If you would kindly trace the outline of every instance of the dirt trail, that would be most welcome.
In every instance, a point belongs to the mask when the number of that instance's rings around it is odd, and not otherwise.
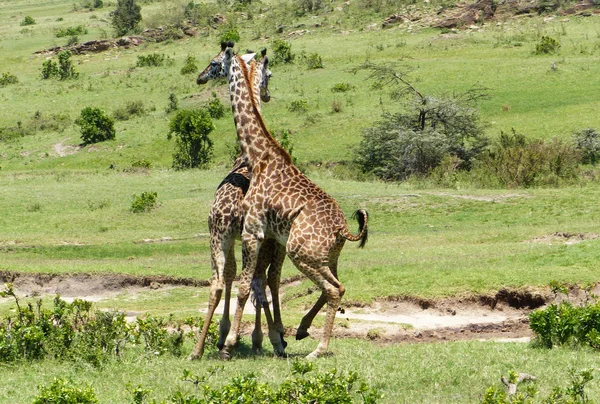
[[[535,291],[502,289],[494,295],[428,300],[400,296],[381,299],[368,306],[347,302],[337,317],[334,332],[337,337],[354,337],[384,342],[423,342],[483,339],[527,341],[531,336],[528,323],[528,314],[534,309],[547,303],[550,297],[549,290],[546,294]],[[38,296],[59,294],[66,299],[81,298],[90,301],[98,301],[113,297],[124,291],[133,294],[149,290],[170,287],[209,287],[208,281],[162,276],[138,277],[119,274],[32,274],[0,271],[0,282],[12,282],[18,294],[22,296]],[[300,276],[283,280],[283,288],[298,281]],[[314,327],[309,330],[314,338],[319,336],[320,328]],[[248,303],[245,312],[249,314],[255,309]],[[285,331],[290,336],[295,335],[295,329],[291,328]],[[244,331],[249,333],[252,327],[249,323]],[[576,300],[578,295],[576,290],[573,295]]]

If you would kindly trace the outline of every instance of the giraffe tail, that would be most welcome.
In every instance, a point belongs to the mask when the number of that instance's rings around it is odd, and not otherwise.
[[[368,214],[366,210],[362,209],[358,209],[353,213],[352,218],[356,218],[359,225],[359,235],[354,235],[349,232],[347,228],[341,231],[341,236],[350,241],[356,242],[360,240],[359,248],[363,248],[368,240]]]

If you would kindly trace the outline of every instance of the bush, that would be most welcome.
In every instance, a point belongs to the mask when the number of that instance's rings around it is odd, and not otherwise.
[[[279,39],[275,39],[272,44],[273,53],[273,57],[269,60],[272,65],[293,63],[295,56],[292,52],[290,43]]]
[[[58,76],[58,67],[57,63],[52,61],[53,60],[47,60],[43,62],[41,74],[42,79],[50,79],[50,78]]]
[[[323,4],[322,0],[295,0],[294,3],[296,11],[298,15],[303,15],[307,13],[314,13],[322,9]]]
[[[36,23],[36,21],[30,16],[25,16],[21,23],[19,24],[22,26],[35,25]]]
[[[324,67],[321,56],[317,53],[313,53],[308,56],[306,60],[307,62],[307,66],[309,70],[315,69],[319,69],[324,68]]]
[[[230,27],[225,27],[222,31],[219,37],[219,42],[222,43],[226,42],[230,42],[230,41],[235,43],[239,42],[241,38],[238,29],[234,26],[228,26]]]
[[[276,137],[280,145],[283,149],[287,151],[291,158],[293,163],[296,164],[297,160],[293,155],[293,151],[294,147],[291,137],[292,133],[289,129],[284,129],[276,133]]]
[[[41,111],[36,111],[33,116],[31,120],[26,123],[27,128],[33,132],[38,131],[50,131],[63,132],[72,122],[68,114],[65,113],[61,114],[53,114],[49,116],[44,115]]]
[[[90,9],[91,10],[101,8],[104,6],[103,0],[81,0],[80,5],[84,8]]]
[[[339,82],[341,83],[336,83],[331,89],[332,92],[341,93],[347,92],[352,90],[355,88],[350,83],[344,82]]]
[[[199,109],[197,110],[179,110],[170,122],[168,138],[170,140],[174,133],[176,137],[176,151],[173,156],[173,168],[177,169],[198,168],[202,168],[206,167],[212,158],[213,148],[213,142],[208,136],[215,128],[209,113],[206,109]]]
[[[77,25],[79,26],[58,29],[55,34],[57,38],[60,38],[68,36],[74,36],[86,34],[88,33],[88,31],[86,27],[82,25]]]
[[[79,73],[75,71],[72,62],[70,58],[73,54],[68,50],[64,50],[59,53],[58,76],[60,80],[64,80],[72,78],[74,79],[79,77]]]
[[[183,75],[196,73],[198,71],[198,67],[196,63],[197,62],[196,58],[191,55],[188,55],[180,72]]]
[[[542,36],[539,43],[536,45],[535,54],[552,54],[557,53],[561,46],[559,42],[555,39],[551,37],[547,36]]]
[[[118,109],[113,112],[113,117],[117,120],[128,120],[134,116],[142,116],[146,114],[146,110],[145,110],[143,101],[139,100],[137,101],[131,101],[127,102],[124,106]]]
[[[300,100],[296,100],[292,101],[288,107],[288,111],[292,112],[301,113],[306,113],[308,110],[308,103],[307,101],[303,99],[298,99]]]
[[[84,145],[110,140],[115,138],[114,120],[106,115],[102,109],[93,107],[86,107],[81,112],[80,117],[74,122],[81,127],[81,136]]]
[[[177,97],[174,93],[170,93],[169,98],[169,103],[165,110],[166,113],[169,113],[178,109],[178,101]]]
[[[111,22],[117,36],[122,36],[127,34],[127,33],[135,31],[142,19],[141,11],[141,7],[137,4],[135,0],[117,0],[117,9],[110,13]]]
[[[148,212],[156,207],[157,207],[157,192],[143,192],[139,195],[134,195],[133,200],[131,206],[131,212],[136,213]]]
[[[93,390],[90,386],[79,386],[79,383],[78,383],[60,378],[55,378],[53,382],[48,386],[39,386],[38,389],[40,390],[39,394],[35,396],[33,404],[94,404],[99,402]]]
[[[166,63],[167,65],[171,65],[174,63],[171,58],[163,54],[154,53],[147,55],[141,55],[137,57],[136,67],[157,67],[162,66]]]
[[[582,163],[594,165],[600,161],[600,133],[596,129],[588,128],[575,133],[573,137],[575,148],[580,151]]]
[[[0,87],[3,87],[12,84],[16,84],[19,82],[18,77],[10,73],[2,73],[2,76],[0,76]]]
[[[226,109],[225,105],[222,103],[215,92],[212,92],[212,97],[207,103],[206,108],[211,118],[216,119],[220,119],[225,115]]]
[[[499,180],[500,184],[508,188],[521,187],[530,187],[536,185],[557,185],[562,181],[574,179],[578,177],[580,155],[573,145],[557,139],[547,142],[540,140],[529,140],[524,135],[516,133],[513,128],[512,134],[501,133],[500,138],[492,144],[481,160],[483,166],[494,176]]]

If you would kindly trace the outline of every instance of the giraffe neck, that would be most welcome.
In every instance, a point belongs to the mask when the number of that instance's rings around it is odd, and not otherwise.
[[[251,167],[257,167],[259,163],[273,160],[278,158],[282,158],[289,162],[291,157],[279,145],[267,130],[260,114],[260,102],[257,96],[258,92],[254,90],[246,64],[236,55],[233,55],[228,73],[229,90],[234,118],[241,149]]]

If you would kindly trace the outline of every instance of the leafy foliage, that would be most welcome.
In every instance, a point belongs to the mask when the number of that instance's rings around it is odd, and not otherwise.
[[[20,25],[23,26],[35,25],[36,23],[36,21],[30,16],[25,16],[23,20],[21,21]]]
[[[15,75],[5,72],[7,73],[2,73],[2,76],[0,76],[0,87],[4,87],[11,84],[16,84],[20,81],[18,79]]]
[[[578,132],[573,135],[573,139],[575,144],[575,148],[580,151],[582,163],[596,165],[600,160],[600,133],[596,129],[588,128]]]
[[[331,89],[332,92],[341,93],[347,92],[353,90],[354,86],[347,82],[339,82],[341,83],[336,83]]]
[[[46,386],[39,386],[38,389],[40,390],[39,394],[35,396],[33,404],[94,404],[99,402],[93,390],[90,386],[80,386],[72,381],[61,378],[55,378],[51,384]]]
[[[593,370],[589,369],[585,369],[578,371],[574,369],[569,369],[570,383],[569,387],[562,387],[556,386],[548,396],[541,401],[535,400],[539,393],[534,384],[527,384],[524,391],[518,391],[510,396],[505,389],[495,386],[489,387],[484,394],[480,404],[532,404],[535,402],[542,402],[546,404],[581,404],[590,403],[584,388],[593,378]],[[516,383],[516,372],[511,371],[509,377],[509,382]]]
[[[116,109],[113,113],[114,118],[117,120],[128,120],[134,116],[142,116],[146,114],[146,109],[145,109],[143,101],[139,100],[135,101],[128,101],[123,107]]]
[[[130,32],[135,31],[142,19],[141,11],[141,7],[137,4],[135,0],[117,0],[117,8],[110,14],[112,26],[115,30],[116,35],[120,36],[125,35]]]
[[[226,109],[225,105],[222,103],[215,92],[212,92],[211,99],[207,103],[206,108],[211,118],[216,119],[220,119],[225,115]]]
[[[165,65],[171,65],[175,62],[170,57],[163,54],[154,53],[147,55],[141,55],[137,57],[136,67],[157,67]]]
[[[561,46],[559,42],[555,39],[551,37],[547,36],[542,36],[539,43],[536,45],[535,54],[553,54],[559,51]]]
[[[188,55],[180,72],[183,75],[196,73],[198,71],[198,67],[196,63],[197,62],[196,58],[191,55]]]
[[[110,117],[106,115],[102,109],[95,107],[86,107],[81,112],[80,117],[75,120],[75,123],[80,126],[82,140],[84,144],[90,144],[110,140],[115,138],[114,120]]]
[[[135,344],[143,346],[145,352],[155,355],[170,354],[180,356],[185,338],[190,337],[193,333],[185,334],[179,323],[174,325],[171,320],[149,316],[139,317],[135,323],[126,322],[124,313],[113,311],[93,311],[91,302],[76,299],[71,303],[67,303],[58,296],[53,301],[52,309],[43,308],[41,299],[34,305],[30,303],[23,307],[11,284],[7,284],[1,292],[0,296],[14,298],[16,305],[16,313],[14,317],[3,318],[0,322],[0,362],[12,362],[20,360],[32,360],[48,358],[63,360],[83,361],[99,367],[111,357],[120,356],[125,349]],[[209,330],[209,342],[214,342],[218,336],[217,326],[212,324]],[[185,322],[191,329],[199,322],[202,327],[202,320],[190,317]]]
[[[55,34],[57,38],[60,38],[70,36],[75,36],[80,35],[87,34],[88,31],[86,27],[82,25],[77,25],[79,26],[58,29]]]
[[[288,64],[293,63],[295,56],[292,52],[292,47],[291,43],[285,41],[280,39],[275,39],[272,44],[273,53],[273,57],[269,60],[272,65],[283,64]]]
[[[47,60],[43,62],[42,67],[41,75],[42,79],[49,79],[53,77],[58,76],[58,67],[57,63],[51,60]]]
[[[72,61],[70,59],[72,54],[68,49],[63,51],[58,54],[59,59],[58,70],[58,75],[60,80],[64,80],[72,78],[74,79],[78,77],[79,73],[75,71]]]
[[[308,56],[306,60],[307,64],[307,68],[310,70],[316,69],[320,69],[324,68],[322,57],[317,53],[313,53]]]
[[[498,140],[494,142],[482,158],[482,165],[494,175],[504,187],[530,187],[536,185],[556,185],[561,181],[577,178],[579,171],[580,154],[571,143],[555,139],[548,142],[541,140],[531,140],[513,130],[511,134],[502,133]]]
[[[206,167],[212,158],[213,148],[213,142],[208,136],[215,128],[210,115],[206,109],[186,110],[179,110],[170,122],[168,138],[170,140],[174,133],[176,137],[176,150],[173,156],[173,168],[177,169],[200,168]]]
[[[229,25],[231,26],[225,26],[221,33],[219,37],[219,41],[220,43],[229,42],[239,42],[241,37],[240,36],[239,30],[235,26]]]
[[[304,99],[299,99],[291,102],[288,107],[288,111],[298,113],[306,113],[308,110],[308,102]]]
[[[157,192],[148,192],[144,191],[139,195],[134,195],[133,200],[131,206],[131,212],[136,213],[148,212],[156,207],[157,207]]]

